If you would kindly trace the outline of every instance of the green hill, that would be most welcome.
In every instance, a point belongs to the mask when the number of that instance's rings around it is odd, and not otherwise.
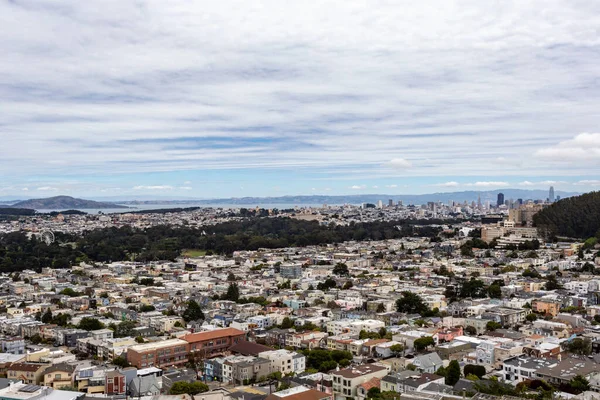
[[[545,237],[549,238],[555,236],[565,236],[579,238],[588,238],[596,235],[600,235],[600,192],[591,192],[582,195],[563,199],[555,203],[534,215],[533,220],[535,225]]]

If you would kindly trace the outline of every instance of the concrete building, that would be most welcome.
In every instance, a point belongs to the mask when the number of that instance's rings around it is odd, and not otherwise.
[[[374,378],[382,378],[387,375],[388,370],[384,367],[373,364],[366,364],[331,372],[333,380],[333,392],[336,400],[344,400],[347,398],[356,398],[358,386]]]

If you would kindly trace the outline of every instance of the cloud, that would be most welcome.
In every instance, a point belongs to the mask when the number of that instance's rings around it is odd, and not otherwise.
[[[298,181],[317,173],[354,182],[370,179],[434,177],[438,180],[477,180],[504,181],[523,176],[588,177],[591,161],[598,160],[598,133],[578,134],[588,127],[599,126],[597,68],[599,63],[598,6],[593,2],[545,2],[541,13],[539,2],[486,2],[467,0],[460,4],[430,0],[397,6],[394,2],[363,3],[334,0],[319,2],[316,13],[311,2],[283,2],[275,0],[256,2],[142,2],[107,0],[109,7],[95,8],[76,0],[23,1],[0,2],[3,35],[0,41],[0,123],[3,139],[0,148],[0,174],[14,187],[40,172],[49,177],[93,178],[130,188],[146,180],[136,176],[153,173],[170,174],[164,182],[176,182],[208,172],[231,174],[231,196],[243,185],[254,191],[277,184],[289,187],[290,172],[298,175]],[[252,189],[242,176],[246,171],[254,177]],[[271,182],[271,171],[282,172],[277,182]]]
[[[535,183],[528,181],[524,181],[517,184],[520,186],[534,186],[535,184]]]
[[[25,188],[20,189],[23,191],[29,191],[29,188],[25,187]]]
[[[454,181],[449,181],[444,183],[436,184],[433,186],[450,187],[458,187],[459,185],[459,183]]]
[[[148,186],[141,185],[133,187],[134,190],[172,190],[173,188],[172,186],[166,185],[162,185]]]
[[[189,181],[186,181],[185,180],[184,185],[189,185],[193,182]]]
[[[469,186],[486,188],[491,187],[500,187],[509,186],[509,183],[505,182],[497,181],[478,181],[480,182],[470,183],[464,184],[464,186]]]
[[[181,190],[192,190],[193,188],[189,186],[182,186],[178,188]]]
[[[395,184],[391,184],[389,185],[385,185],[386,188],[396,188],[399,186]]]
[[[454,181],[451,181],[443,183],[435,184],[432,186],[437,186],[453,188],[460,187],[460,186],[467,187],[487,188],[494,187],[502,187],[510,185],[506,182],[494,181],[481,181],[470,183],[461,183]]]
[[[600,133],[581,133],[572,139],[560,142],[556,145],[540,149],[535,152],[535,156],[539,158],[554,161],[584,162],[591,160],[600,161]]]
[[[37,190],[40,191],[58,191],[59,189],[55,187],[48,186],[44,186],[42,187],[38,187]]]
[[[348,188],[351,188],[349,189],[356,190],[361,190],[366,189],[366,185],[354,185]]]
[[[581,180],[574,183],[573,184],[573,185],[582,186],[600,186],[600,180]]]
[[[413,164],[409,161],[405,159],[401,158],[395,158],[391,160],[385,165],[397,169],[404,169],[411,168]]]

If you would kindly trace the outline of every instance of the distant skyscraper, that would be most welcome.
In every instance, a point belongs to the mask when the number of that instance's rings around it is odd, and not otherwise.
[[[392,199],[389,199],[388,202],[388,207],[393,207],[394,204],[392,203],[394,203]]]
[[[383,204],[382,200],[379,200],[377,206],[377,208],[381,209],[383,208]]]
[[[481,210],[482,208],[481,198],[479,194],[478,197],[477,206],[478,210]]]
[[[505,201],[504,198],[504,194],[502,193],[498,193],[497,198],[497,205],[499,208],[502,204],[503,206]]]
[[[555,201],[555,197],[554,188],[553,186],[550,186],[549,191],[549,202],[552,203]]]

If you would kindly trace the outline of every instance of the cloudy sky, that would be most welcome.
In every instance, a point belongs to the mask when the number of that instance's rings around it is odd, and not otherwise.
[[[502,1],[271,0],[221,0],[216,2],[185,0],[0,0],[0,196],[43,197],[51,195],[209,197],[302,194],[388,193],[393,194],[512,187],[586,191],[600,188],[600,3],[582,0]]]

